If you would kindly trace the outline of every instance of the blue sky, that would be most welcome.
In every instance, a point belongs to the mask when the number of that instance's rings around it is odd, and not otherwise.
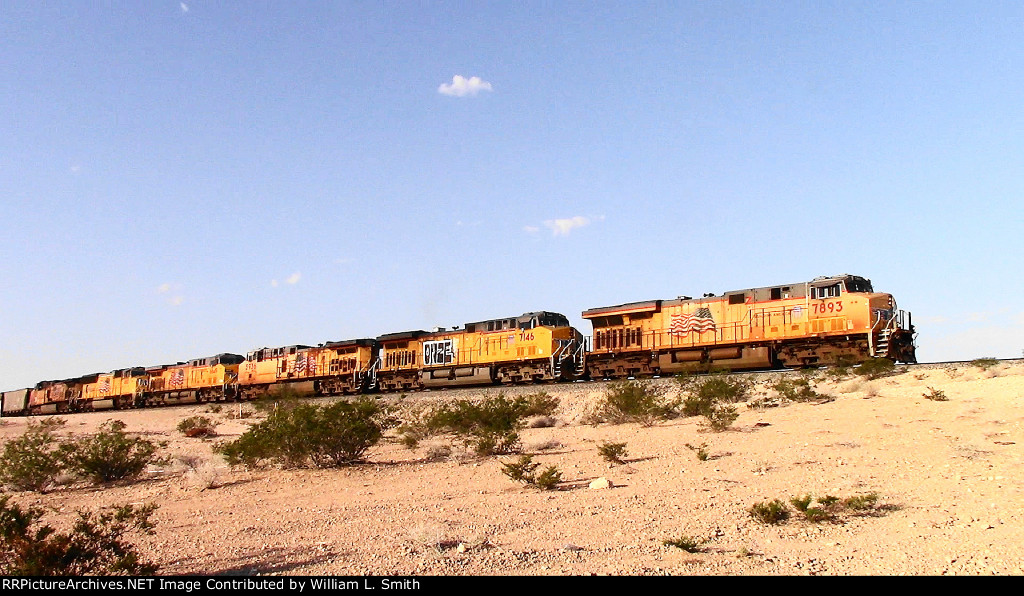
[[[819,275],[850,273],[868,277],[914,315],[922,361],[1021,356],[1024,344],[1021,224],[1024,171],[1024,4],[1017,2],[199,2],[10,2],[0,10],[0,390],[51,379],[271,346],[365,337],[545,310],[561,311],[589,335],[580,311],[599,306],[808,280]]]

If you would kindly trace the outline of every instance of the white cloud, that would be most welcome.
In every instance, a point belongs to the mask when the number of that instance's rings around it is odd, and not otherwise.
[[[189,7],[186,3],[182,2],[181,1],[180,6],[182,12],[185,13],[189,12]]]
[[[71,174],[75,174],[75,175],[79,174],[82,170],[82,166],[78,164],[73,164],[75,165],[70,166],[69,171]]]
[[[524,232],[531,233],[531,234],[539,232],[540,228],[536,226],[528,225],[523,227]]]
[[[156,287],[156,293],[167,296],[163,297],[167,304],[177,307],[181,305],[184,301],[184,297],[178,293],[181,289],[179,284],[163,283]],[[176,293],[173,295],[168,295],[172,290]]]
[[[467,79],[460,75],[454,75],[451,84],[446,83],[439,86],[438,92],[445,95],[458,97],[473,96],[477,95],[481,90],[492,91],[492,84],[484,81],[478,77],[474,76]]]
[[[301,272],[296,272],[284,279],[283,283],[290,285],[297,284],[301,278]],[[272,279],[270,283],[272,287],[278,287],[283,282],[279,282],[278,279]]]
[[[547,220],[543,222],[545,226],[552,230],[553,235],[557,236],[562,235],[568,235],[574,229],[590,225],[591,219],[583,216],[576,216],[571,218]]]

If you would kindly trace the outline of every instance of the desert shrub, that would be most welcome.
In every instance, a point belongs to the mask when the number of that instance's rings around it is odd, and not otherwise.
[[[998,364],[999,362],[997,358],[991,357],[983,357],[971,361],[971,365],[979,368],[983,370],[986,370]]]
[[[682,408],[683,414],[687,416],[707,415],[718,404],[728,404],[742,402],[749,398],[751,387],[750,383],[741,379],[735,379],[728,375],[717,374],[700,378],[690,383],[683,401]]]
[[[562,481],[561,472],[554,466],[550,466],[537,476],[536,471],[540,464],[533,461],[532,456],[523,454],[517,461],[502,464],[502,472],[514,481],[537,487],[546,490],[552,490]]]
[[[735,421],[739,415],[738,411],[735,405],[727,404],[716,404],[705,417],[711,430],[715,432],[721,432],[727,430]]]
[[[790,502],[797,510],[802,512],[807,510],[813,501],[813,496],[809,494],[799,497],[794,497],[790,499]]]
[[[824,398],[823,395],[814,390],[806,376],[794,379],[782,378],[776,381],[773,387],[783,399],[790,401],[799,402],[818,400]]]
[[[689,536],[684,536],[679,538],[662,540],[664,545],[682,549],[683,550],[690,553],[695,553],[703,551],[702,545],[707,541]]]
[[[69,469],[76,475],[96,483],[103,483],[137,478],[149,464],[160,464],[163,460],[156,456],[157,444],[140,437],[130,437],[124,430],[126,424],[118,420],[109,420],[101,425],[100,431],[94,435],[73,439],[61,445],[61,451]]]
[[[550,395],[544,391],[539,391],[522,397],[526,400],[526,407],[523,413],[525,417],[536,416],[552,416],[557,409],[560,403],[560,399]]]
[[[425,460],[430,461],[442,461],[448,459],[452,454],[452,448],[448,445],[435,445],[427,449],[425,456]]]
[[[872,492],[864,495],[849,497],[841,501],[843,508],[850,509],[856,511],[862,511],[872,509],[875,505],[879,497],[877,493]]]
[[[605,442],[598,446],[598,454],[606,461],[619,464],[623,463],[623,459],[627,454],[626,443],[617,443]]]
[[[0,461],[0,483],[16,490],[27,490],[42,492],[55,485],[57,477],[63,472],[65,465],[59,449],[59,443],[54,431],[65,423],[62,418],[50,418],[39,422],[30,422],[24,433],[19,437],[9,440],[4,446]]]
[[[544,451],[562,448],[564,445],[556,439],[547,439],[524,447],[530,451]]]
[[[551,416],[543,415],[531,417],[526,423],[526,427],[531,428],[550,428],[556,426],[557,420]]]
[[[255,409],[264,412],[272,412],[284,409],[291,409],[303,403],[303,399],[304,395],[299,393],[295,388],[289,385],[281,385],[260,394],[254,402]]]
[[[824,374],[830,380],[836,382],[846,379],[851,375],[851,369],[847,366],[832,366],[827,369]]]
[[[426,436],[448,433],[458,436],[479,455],[504,454],[515,453],[521,450],[519,432],[525,424],[525,416],[549,413],[547,409],[553,402],[533,397],[519,397],[513,400],[501,394],[479,401],[462,399],[440,405],[421,418],[418,424],[411,424],[404,427],[405,434],[416,437],[419,441]]]
[[[707,443],[702,443],[701,445],[695,446],[688,443],[684,445],[691,450],[694,451],[696,456],[699,461],[705,461],[709,459],[709,453],[707,450]]]
[[[216,436],[216,430],[217,423],[206,417],[200,416],[191,416],[179,422],[177,426],[177,430],[187,437],[207,437]]]
[[[833,510],[839,502],[839,498],[831,495],[827,495],[818,499],[818,500],[821,505],[827,509]]]
[[[272,412],[266,419],[248,430],[236,440],[216,447],[229,463],[256,466],[268,461],[287,467],[303,467],[311,464],[317,467],[338,467],[358,462],[368,449],[380,441],[385,430],[394,424],[388,409],[372,399],[365,398],[355,401],[338,401],[327,406],[304,403]]]
[[[535,483],[535,471],[541,465],[533,461],[532,456],[523,454],[516,462],[506,463],[502,463],[502,472],[513,481],[531,484]]]
[[[856,358],[846,355],[842,355],[837,358],[834,364],[825,370],[825,376],[834,381],[839,381],[851,376],[851,367],[856,364]]]
[[[791,498],[790,503],[808,522],[817,523],[836,520],[837,516],[849,511],[862,512],[873,509],[879,499],[877,492],[842,499],[830,495],[819,497],[816,502],[812,495],[808,494]],[[751,507],[749,511],[753,517],[766,524],[781,524],[790,518],[790,513],[783,502],[779,500],[758,503]]]
[[[802,512],[806,520],[817,523],[833,520],[834,516],[828,511],[820,507],[809,507]]]
[[[770,502],[760,502],[753,505],[749,510],[750,514],[759,521],[766,524],[779,524],[784,522],[790,517],[790,513],[785,504],[781,501],[777,499]]]
[[[50,526],[41,524],[43,510],[32,507],[25,510],[9,502],[9,497],[0,497],[0,576],[57,576],[146,575],[156,573],[158,565],[141,560],[133,545],[125,539],[125,535],[133,531],[151,534],[153,526],[149,519],[157,505],[152,504],[136,508],[130,505],[107,509],[99,513],[78,512],[78,519],[69,533],[60,533]]]
[[[934,401],[948,401],[948,397],[946,395],[943,391],[928,387],[929,391],[923,395],[925,398]]]
[[[421,403],[410,405],[403,405],[399,415],[402,421],[397,428],[399,442],[409,449],[416,449],[420,442],[430,436],[429,422],[432,410],[427,406]]]
[[[549,466],[538,476],[536,478],[535,484],[540,488],[544,490],[554,490],[562,480],[561,472],[554,466]]]
[[[687,416],[705,416],[711,429],[717,432],[727,429],[738,417],[738,410],[733,404],[748,400],[752,385],[746,380],[733,378],[729,375],[715,374],[690,382],[682,404],[682,413]]]
[[[790,503],[809,521],[817,523],[833,519],[833,517],[829,510],[834,502],[833,500],[827,505],[820,501],[821,507],[811,507],[814,500],[813,496],[809,494],[799,497],[794,497],[790,499]]]
[[[861,363],[856,369],[856,373],[869,379],[875,379],[891,375],[896,371],[895,362],[887,358],[871,358]]]
[[[658,420],[672,418],[675,414],[674,407],[665,400],[666,390],[645,380],[623,380],[613,382],[608,386],[599,409],[598,418],[614,423],[636,422],[648,427]]]

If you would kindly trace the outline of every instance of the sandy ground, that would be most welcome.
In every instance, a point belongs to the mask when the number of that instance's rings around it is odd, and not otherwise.
[[[916,366],[896,376],[870,381],[855,376],[841,381],[816,380],[818,390],[835,398],[825,403],[793,403],[761,409],[744,406],[732,430],[710,433],[700,418],[681,418],[649,427],[584,423],[606,387],[601,382],[542,387],[562,400],[555,426],[523,431],[525,450],[544,466],[556,465],[564,476],[558,490],[544,491],[512,482],[500,469],[510,457],[475,458],[456,448],[452,456],[436,461],[427,456],[440,440],[409,450],[392,438],[369,451],[367,465],[328,470],[230,470],[211,450],[214,441],[239,435],[256,418],[235,418],[253,406],[229,404],[214,414],[204,405],[68,415],[64,433],[89,433],[111,417],[125,421],[128,430],[168,444],[163,450],[177,463],[129,486],[62,488],[46,494],[14,493],[15,503],[46,507],[50,523],[68,523],[75,511],[122,503],[157,503],[155,535],[137,538],[142,554],[161,565],[161,574],[442,575],[738,574],[747,575],[867,574],[976,575],[1024,573],[1024,363],[1014,360],[985,371],[969,364]],[[878,493],[878,505],[868,514],[843,514],[831,522],[814,523],[794,517],[782,525],[763,525],[748,513],[754,503],[809,494],[846,497]],[[174,429],[179,421],[198,413],[218,420],[218,440],[186,438]],[[627,443],[627,463],[613,466],[599,457],[596,447],[606,441]],[[7,417],[0,427],[2,441],[19,435],[28,420]],[[686,537],[703,541],[701,551],[690,552],[664,543]],[[454,393],[436,392],[408,396],[403,403],[444,399]],[[771,397],[768,374],[758,376],[758,396]],[[701,462],[689,446],[705,445],[711,457]],[[946,393],[948,402],[925,399],[932,388]],[[610,480],[612,488],[588,488],[599,477]]]

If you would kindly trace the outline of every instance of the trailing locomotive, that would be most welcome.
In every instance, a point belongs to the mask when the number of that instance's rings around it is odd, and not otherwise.
[[[337,395],[482,385],[552,382],[665,374],[726,368],[733,370],[815,366],[880,358],[916,363],[913,326],[908,312],[898,309],[891,294],[874,292],[870,280],[848,274],[798,283],[734,291],[695,299],[687,296],[588,309],[581,314],[594,325],[592,339],[572,327],[564,315],[548,311],[528,312],[522,316],[468,323],[461,328],[407,331],[369,338],[253,350],[246,357],[227,353],[168,365],[130,368],[69,379],[40,382],[33,388],[0,393],[0,415],[85,411],[100,407],[124,408],[172,403],[252,399],[288,388],[301,395]]]

